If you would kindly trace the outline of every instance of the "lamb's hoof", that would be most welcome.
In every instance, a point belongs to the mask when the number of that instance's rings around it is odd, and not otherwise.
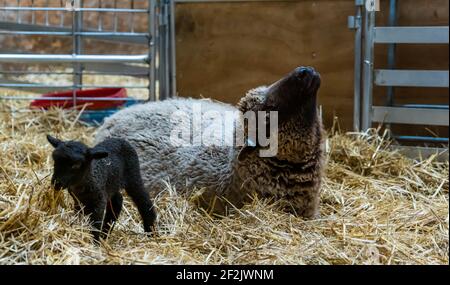
[[[100,246],[101,244],[101,242],[100,237],[96,236],[93,237],[93,241],[92,243],[96,246]]]
[[[144,233],[147,237],[152,238],[158,238],[159,235],[158,234],[156,230],[156,227],[153,227],[152,230],[148,231],[144,231],[146,232]]]
[[[93,230],[91,233],[93,237],[93,243],[98,246],[101,245],[101,240],[106,240],[108,236],[108,234],[103,232],[101,232],[97,230]]]

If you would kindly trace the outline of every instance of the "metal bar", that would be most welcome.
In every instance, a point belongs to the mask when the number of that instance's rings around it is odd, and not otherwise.
[[[120,8],[116,9],[112,8],[77,8],[69,9],[57,7],[0,7],[0,11],[46,11],[51,12],[55,11],[76,12],[110,12],[115,13],[113,12],[122,13],[148,13],[148,9],[132,9]]]
[[[381,86],[388,86],[411,87],[440,87],[442,88],[449,87],[449,71],[423,70],[387,70],[381,69],[375,71],[375,84]]]
[[[0,70],[0,74],[17,75],[51,75],[49,74],[56,75],[71,75],[74,73],[70,72],[52,72],[28,71],[27,70],[21,71],[4,71]]]
[[[363,3],[359,0],[355,0],[356,10],[356,15],[353,17],[349,17],[349,28],[355,29],[355,37],[354,66],[354,101],[353,124],[353,129],[358,132],[361,130],[361,97],[362,75],[362,15]]]
[[[406,108],[420,108],[435,109],[448,110],[449,108],[449,106],[447,105],[437,105],[419,104],[406,104],[402,105],[395,105],[395,107]]]
[[[373,112],[372,120],[375,122],[392,123],[404,124],[419,125],[426,125],[449,126],[449,110],[430,109],[422,108],[409,108],[389,107],[385,107],[375,106],[372,108]]]
[[[155,37],[154,41],[155,49],[155,73],[156,93],[156,100],[160,100],[161,98],[161,46],[160,42],[161,38],[160,31],[161,13],[160,2],[156,0],[155,6],[156,4],[155,10],[156,8],[155,19]]]
[[[103,13],[99,13],[98,18],[98,30],[102,31],[103,29]],[[99,4],[98,8],[102,9],[102,0],[99,0],[98,4]]]
[[[69,85],[49,86],[41,84],[32,84],[28,82],[24,82],[16,80],[0,78],[0,87],[3,87],[11,89],[15,89],[23,91],[27,91],[35,93],[50,93],[55,92],[55,89],[59,89],[62,91],[71,90],[73,87],[73,85]],[[144,89],[148,87],[144,86],[111,86],[89,85],[85,85],[82,87],[89,88],[121,88],[140,89]]]
[[[72,30],[68,28],[63,27],[49,26],[36,25],[26,24],[20,24],[8,22],[0,21],[0,30],[13,31],[35,31],[50,32],[67,33],[71,35]],[[118,35],[112,35],[108,37],[104,36],[101,40],[106,40],[123,42],[124,41],[130,44],[147,44],[147,40],[144,36],[140,37],[141,36],[132,37],[126,34],[124,36]],[[85,30],[80,33],[102,33],[104,32],[97,32],[93,30]],[[94,34],[90,35],[83,35],[85,36],[94,38],[101,35]],[[98,18],[101,19],[101,13]],[[61,35],[64,36],[65,34]]]
[[[394,136],[394,138],[398,140],[417,141],[427,142],[440,143],[447,143],[449,142],[449,138],[432,137],[416,136]]]
[[[164,35],[162,26],[163,24],[163,14],[164,16],[163,3],[162,5],[160,1],[159,3],[158,16],[158,71],[158,79],[157,77],[158,83],[159,94],[158,100],[162,100],[165,99],[165,95],[164,70],[164,45],[163,47],[164,41]]]
[[[66,101],[72,98],[64,97],[47,97],[25,96],[0,96],[0,100],[19,100],[23,101],[27,100],[46,101]],[[103,97],[77,97],[77,100],[92,101],[141,101],[145,101],[145,100],[130,98],[113,98],[107,97],[109,98]]]
[[[428,44],[449,44],[449,26],[441,26],[439,27],[376,27],[375,32],[374,41],[377,43],[400,43],[421,44],[419,43]]]
[[[158,74],[159,100],[163,100],[167,98],[166,95],[166,78],[165,67],[167,67],[165,60],[166,59],[165,38],[166,38],[165,33],[165,3],[161,0],[159,8],[159,12],[158,35]]]
[[[129,20],[130,26],[131,24],[130,30],[133,34],[134,30],[134,15],[135,14],[131,13],[129,15]],[[134,9],[135,8],[135,4],[134,0],[131,0],[130,3],[130,9]],[[150,7],[149,5],[149,9],[150,11]]]
[[[90,65],[90,69],[86,65],[84,70],[102,70],[100,71],[84,71],[83,74],[86,75],[100,75],[111,76],[120,75],[126,77],[128,76],[133,77],[145,77],[149,75],[148,69],[143,67],[139,68],[133,66],[119,65],[125,68],[129,68],[131,69],[136,68],[135,72],[134,70],[124,71],[123,69],[118,71],[109,71],[110,67],[105,67],[95,68],[99,65],[95,64],[96,65]],[[0,69],[0,74],[17,75],[15,76],[22,75],[62,75],[60,76],[67,75],[73,75],[73,72],[62,72],[40,71],[1,71]]]
[[[390,0],[389,5],[389,16],[388,25],[392,27],[397,25],[397,1],[395,0]],[[387,58],[388,62],[387,65],[388,69],[395,69],[396,63],[396,44],[394,43],[388,45],[388,54]],[[386,105],[388,106],[392,106],[394,105],[395,97],[394,99],[395,94],[395,90],[393,86],[388,86],[387,89],[387,96]],[[391,126],[390,124],[386,124],[386,129],[390,130],[389,131],[389,135],[391,136],[393,135]]]
[[[74,32],[76,33],[68,32],[58,32],[38,31],[0,31],[0,35],[31,35],[54,36],[84,36],[97,37],[102,36],[129,37],[140,37],[145,38],[149,35],[146,33],[138,33],[116,32]]]
[[[364,131],[370,128],[372,124],[371,118],[372,108],[373,82],[373,71],[374,49],[373,35],[374,31],[375,21],[375,12],[365,9],[364,26],[364,50],[363,73],[363,87],[362,110],[362,130]]]
[[[420,147],[400,146],[396,146],[391,149],[396,150],[400,153],[412,159],[417,159],[421,160],[426,159],[432,156],[433,155],[437,155],[436,160],[439,161],[444,162],[448,162],[449,160],[449,152],[448,148],[442,148]]]
[[[46,12],[45,10],[45,25],[48,26],[49,26],[49,15],[48,11],[49,13],[48,9]],[[47,8],[49,5],[49,0],[46,0],[46,3],[45,4]]]
[[[0,83],[0,87],[11,88],[42,88],[57,89],[88,88],[119,88],[140,89],[147,89],[149,85],[85,85],[81,84],[61,85],[47,85],[35,83]]]
[[[22,91],[24,91],[36,93],[48,93],[56,91],[54,90],[56,89],[48,88],[40,88],[26,87],[22,87],[20,88],[16,88]],[[25,83],[17,80],[9,79],[5,79],[0,77],[0,84],[4,83],[11,84],[13,83],[18,84],[22,84]],[[17,89],[15,88],[9,88],[12,89]],[[63,89],[66,90],[68,89]]]
[[[155,0],[149,0],[148,3],[149,10],[148,17],[148,32],[150,35],[148,39],[148,56],[150,61],[149,64],[149,101],[155,101],[157,97],[156,96],[156,81],[155,77],[156,61],[156,50],[155,52],[156,47],[155,43],[156,37],[156,11]]]
[[[65,14],[66,13],[62,12],[60,14],[60,25],[58,25],[62,27],[64,26]],[[61,7],[64,5],[63,1],[65,0],[60,0],[60,5]],[[34,14],[36,12],[32,12],[34,16]]]
[[[31,15],[31,23],[34,24],[35,24],[35,18],[36,20],[35,13],[36,12],[32,12]],[[34,7],[34,1],[36,0],[31,0],[31,7]]]
[[[42,62],[46,63],[53,62],[65,62],[69,63],[74,62],[90,63],[103,62],[146,62],[148,59],[148,55],[82,55],[70,55],[58,54],[54,55],[46,54],[0,54],[0,62],[26,62],[24,63],[33,62]]]
[[[171,62],[171,92],[170,96],[172,97],[176,97],[177,95],[176,74],[177,74],[176,69],[176,37],[175,32],[176,34],[175,13],[175,0],[170,0],[170,7],[169,11],[170,23],[170,29],[169,27],[170,35],[170,40]]]
[[[121,63],[85,63],[85,69],[104,73],[120,74],[123,76],[147,76],[150,72],[147,66],[138,66]]]
[[[118,16],[117,12],[114,12],[113,15],[114,20],[113,21],[113,28],[114,32],[117,32],[118,22]],[[117,10],[117,0],[114,0],[114,10]]]
[[[85,74],[111,75],[115,75],[144,77],[149,74],[149,69],[144,66],[138,66],[130,64],[124,63],[100,62],[90,63],[88,62],[84,64],[85,70],[89,70],[94,72],[85,72]],[[1,71],[0,69],[0,74],[49,74],[72,75],[74,72],[66,72],[26,71]],[[14,52],[11,50],[6,50],[7,53]]]
[[[395,69],[396,63],[396,45],[397,44],[393,43],[388,45],[388,69]],[[397,26],[397,1],[395,0],[390,0],[389,17],[389,26]],[[395,90],[393,86],[388,86],[387,91],[387,105],[389,106],[393,106],[394,102]]]
[[[22,22],[21,14],[20,11],[17,11],[17,22],[20,23]],[[17,6],[20,6],[20,0],[17,0]]]
[[[76,55],[81,55],[82,51],[82,41],[81,36],[74,34],[82,31],[83,20],[83,16],[82,12],[77,11],[72,14],[73,16],[72,35],[73,33],[73,55],[78,56]],[[76,93],[77,89],[82,89],[82,87],[76,87],[78,86],[82,86],[83,72],[83,66],[78,62],[73,62],[73,85],[74,85],[72,90],[73,94],[73,104],[76,105],[77,97]],[[74,0],[76,7],[83,7],[83,3],[82,0]]]
[[[164,97],[161,99],[165,99],[170,98],[170,55],[169,40],[170,36],[169,31],[169,19],[168,10],[169,8],[168,1],[165,1],[164,5],[163,24],[163,32],[164,30],[163,39],[163,43],[164,55],[163,59],[164,81]]]
[[[160,98],[158,99],[163,100],[169,98],[170,87],[170,82],[169,67],[170,69],[169,58],[170,54],[168,44],[169,46],[169,40],[168,27],[169,23],[168,14],[168,5],[167,1],[161,1],[160,12],[159,37],[159,58],[158,56],[159,64],[159,80]]]

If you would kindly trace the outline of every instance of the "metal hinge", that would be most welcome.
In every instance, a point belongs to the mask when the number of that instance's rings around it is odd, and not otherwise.
[[[362,17],[358,15],[359,16],[349,16],[348,19],[348,28],[351,29],[357,29],[361,28],[362,22]],[[366,0],[355,0],[355,6],[357,6],[360,12],[361,7],[365,5]]]
[[[351,29],[359,29],[361,26],[362,18],[359,16],[349,16],[348,19],[348,28]]]

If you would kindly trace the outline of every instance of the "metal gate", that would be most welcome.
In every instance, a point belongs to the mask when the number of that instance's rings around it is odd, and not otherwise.
[[[389,26],[383,27],[376,26],[375,20],[376,9],[374,0],[356,0],[356,16],[349,17],[349,27],[356,31],[355,48],[354,127],[356,131],[364,131],[372,127],[372,123],[385,123],[389,129],[390,124],[399,124],[449,126],[449,105],[395,104],[395,87],[432,87],[449,88],[449,70],[405,70],[395,69],[396,44],[449,44],[449,26],[435,27],[401,27],[396,25],[397,19],[397,0],[389,0]],[[374,51],[377,45],[388,45],[388,64],[387,69],[374,69]],[[410,136],[403,136],[392,134],[393,138],[402,141],[444,143],[448,144],[449,138]],[[375,85],[387,87],[387,95],[386,106],[373,106],[373,89]],[[434,153],[435,149],[428,149],[429,153]]]
[[[106,0],[0,0],[0,36],[5,44],[11,37],[31,38],[36,37],[47,37],[51,39],[70,39],[71,45],[70,50],[62,54],[54,54],[51,49],[36,47],[28,51],[20,44],[8,49],[4,44],[0,48],[0,87],[39,93],[64,90],[72,90],[74,104],[78,100],[87,98],[78,97],[76,91],[89,88],[114,88],[119,87],[138,90],[140,96],[128,100],[144,101],[165,99],[176,95],[174,23],[173,15],[174,7],[174,0],[132,0],[126,1]],[[0,96],[0,100],[40,100],[42,97],[25,93],[20,96]],[[133,45],[137,53],[130,54],[127,50],[121,53],[113,52],[107,48],[120,45]],[[105,47],[103,53],[92,53],[86,50],[85,45],[88,40],[92,46],[99,42]],[[86,82],[94,76],[107,78],[101,84]],[[52,76],[56,82],[45,83],[38,78],[42,75]],[[31,75],[37,78],[31,82],[16,79]],[[90,101],[105,100],[110,101],[123,99],[102,98],[89,98]],[[130,83],[126,84],[119,82],[117,75],[121,78],[130,78]],[[52,98],[56,100],[65,100],[68,98]]]

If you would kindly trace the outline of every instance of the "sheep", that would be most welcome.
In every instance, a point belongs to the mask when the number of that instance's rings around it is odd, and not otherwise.
[[[322,122],[317,110],[317,93],[321,84],[321,75],[311,67],[299,67],[272,85],[259,87],[251,90],[242,98],[236,107],[227,104],[204,99],[178,98],[157,102],[150,102],[125,109],[108,118],[97,132],[96,139],[100,140],[111,137],[127,139],[135,148],[142,159],[141,169],[145,187],[154,193],[164,190],[164,181],[169,181],[178,191],[193,195],[192,200],[209,213],[219,216],[227,215],[231,208],[239,208],[256,196],[273,199],[278,202],[281,208],[296,215],[314,219],[319,213],[320,188],[324,162],[324,147]],[[226,140],[233,136],[238,128],[244,128],[249,138],[242,116],[236,116],[234,125],[226,127],[222,136],[212,136],[213,144],[204,145],[174,145],[170,137],[175,128],[190,128],[194,120],[195,110],[194,105],[200,105],[202,114],[213,111],[218,113],[237,112],[278,112],[279,120],[278,145],[277,154],[272,157],[260,157],[262,146],[248,139],[246,145],[235,145],[231,146],[220,144],[220,140]],[[200,130],[220,130],[223,125],[215,120],[203,119]],[[195,132],[190,138],[195,141]],[[175,113],[179,119],[174,120]]]
[[[150,197],[144,189],[140,172],[139,159],[135,149],[124,139],[108,139],[91,148],[78,141],[62,141],[47,134],[47,140],[54,148],[52,155],[54,162],[54,172],[50,182],[56,191],[67,189],[75,202],[77,212],[84,206],[85,213],[89,214],[94,228],[92,232],[95,241],[105,237],[112,229],[121,212],[123,200],[120,190],[124,188],[137,207],[142,218],[145,232],[151,232],[155,222],[156,214]]]

